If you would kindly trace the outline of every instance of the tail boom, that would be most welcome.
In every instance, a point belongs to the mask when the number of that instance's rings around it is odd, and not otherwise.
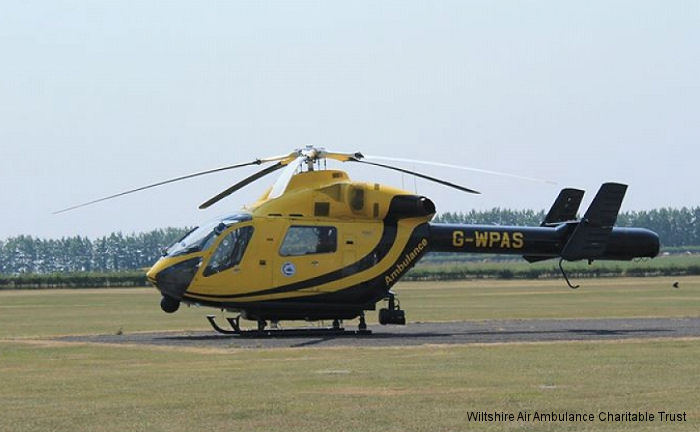
[[[576,229],[579,222],[574,222],[548,227],[479,225],[461,224],[430,224],[430,252],[444,252],[520,255],[544,259],[562,257],[562,253]],[[641,257],[656,257],[659,251],[659,236],[649,229],[614,227],[609,234],[605,247],[591,255],[581,254],[575,259],[604,260],[628,260]]]

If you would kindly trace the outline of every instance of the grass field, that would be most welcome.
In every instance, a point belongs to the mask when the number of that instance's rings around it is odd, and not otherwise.
[[[0,431],[189,431],[194,430],[311,431],[607,430],[662,430],[687,431],[700,429],[700,340],[692,339],[382,348],[312,348],[263,350],[235,349],[227,345],[217,349],[124,347],[61,343],[47,339],[51,335],[178,329],[205,329],[208,309],[186,308],[170,316],[159,311],[157,293],[152,289],[0,291],[0,401],[5,409],[0,419]],[[679,278],[680,289],[671,288],[671,278],[646,278],[584,280],[581,289],[572,292],[560,281],[478,281],[439,283],[403,283],[396,287],[410,321],[518,318],[668,316],[698,316],[700,308],[700,277]],[[469,422],[468,411],[586,412],[686,411],[687,423],[596,422],[591,423]]]
[[[571,291],[562,280],[524,281],[483,280],[446,282],[400,282],[395,288],[410,322],[498,319],[627,317],[696,316],[700,313],[700,277],[666,278],[648,278],[581,279],[581,288]],[[0,337],[27,337],[72,334],[109,333],[154,330],[209,329],[204,315],[219,312],[211,308],[183,307],[174,314],[165,314],[159,308],[159,293],[153,288],[135,288],[105,289],[84,289],[0,291]],[[368,322],[376,322],[376,313],[369,312]],[[680,289],[672,289],[672,282],[680,280]]]
[[[556,260],[549,260],[533,263],[529,263],[517,257],[505,260],[499,260],[486,256],[481,260],[476,260],[474,256],[461,254],[452,256],[429,256],[420,262],[416,266],[407,276],[413,280],[439,280],[462,279],[469,277],[510,279],[531,279],[536,278],[561,279],[561,274]],[[693,275],[700,275],[700,254],[677,254],[675,255],[663,255],[653,259],[645,259],[626,261],[596,261],[590,266],[585,260],[574,262],[566,262],[564,267],[569,275],[579,278],[600,276]]]
[[[551,269],[553,273],[559,274],[557,260],[547,260],[533,263],[529,263],[516,256],[501,256],[504,260],[494,259],[493,255],[482,255],[480,260],[475,259],[474,255],[456,253],[451,256],[428,256],[417,264],[415,268],[427,267],[452,266],[466,265],[486,270],[507,267],[515,271],[533,268],[540,269]],[[565,268],[574,271],[599,268],[616,269],[657,268],[663,268],[667,267],[682,268],[700,264],[700,253],[661,255],[653,259],[644,258],[627,261],[607,261],[603,260],[595,261],[589,265],[586,260],[564,263]]]

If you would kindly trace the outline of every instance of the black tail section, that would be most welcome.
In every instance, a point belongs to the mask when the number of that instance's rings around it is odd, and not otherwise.
[[[602,257],[607,247],[609,239],[627,189],[626,185],[615,183],[605,183],[601,187],[583,218],[569,238],[561,253],[561,257],[569,261],[584,259],[592,260]]]
[[[562,261],[589,260],[628,260],[645,257],[653,258],[659,254],[660,240],[657,234],[645,228],[614,227],[627,186],[616,183],[605,183],[601,187],[581,220],[575,219],[584,192],[576,189],[563,189],[543,222],[538,227],[459,224],[442,224],[430,223],[429,249],[434,252],[518,254],[530,262],[559,258],[559,266],[570,288],[577,288],[568,279],[562,266]]]
[[[564,188],[560,193],[540,226],[545,226],[558,223],[576,220],[576,215],[583,197],[585,191],[571,188]]]
[[[584,194],[583,190],[570,188],[566,188],[561,190],[555,201],[540,226],[544,227],[549,226],[553,226],[561,223],[575,221],[577,213],[581,203]],[[531,263],[549,259],[552,257],[533,256],[531,255],[524,255],[523,258]]]

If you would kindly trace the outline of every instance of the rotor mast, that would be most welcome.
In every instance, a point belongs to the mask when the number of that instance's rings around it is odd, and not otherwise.
[[[320,169],[320,162],[322,158],[324,161],[324,168],[327,151],[326,153],[325,148],[321,147],[317,148],[311,145],[307,145],[304,149],[298,149],[299,155],[305,157],[304,161],[307,166],[307,171],[313,171],[316,169],[314,164],[318,164],[318,168]]]

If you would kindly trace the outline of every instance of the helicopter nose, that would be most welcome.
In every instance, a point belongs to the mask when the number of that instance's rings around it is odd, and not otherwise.
[[[167,262],[158,262],[147,273],[148,278],[163,295],[168,307],[162,307],[167,312],[174,312],[177,308],[173,302],[177,302],[178,304],[198,270],[202,261],[201,256],[189,259],[168,266]],[[163,301],[160,305],[163,306]]]
[[[157,287],[156,280],[157,270],[156,272],[155,267],[156,266],[152,267],[147,271],[146,276],[149,282],[155,286]]]

